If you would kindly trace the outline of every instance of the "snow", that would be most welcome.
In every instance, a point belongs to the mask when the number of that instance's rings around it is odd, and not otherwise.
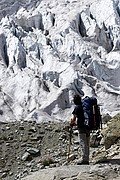
[[[114,115],[120,111],[120,28],[120,20],[119,13],[120,1],[108,0],[91,1],[83,0],[77,1],[70,0],[52,1],[48,0],[39,2],[37,0],[31,1],[27,1],[24,4],[22,0],[18,3],[20,4],[14,3],[6,9],[4,1],[2,1],[5,13],[8,14],[3,17],[1,12],[0,31],[0,103],[0,109],[4,112],[1,116],[1,121],[27,119],[32,119],[36,118],[37,121],[48,120],[68,120],[70,116],[73,107],[72,100],[73,95],[76,93],[80,94],[82,97],[86,95],[92,96],[96,96],[99,102],[102,114],[109,113],[110,115]],[[9,5],[10,1],[5,2]]]

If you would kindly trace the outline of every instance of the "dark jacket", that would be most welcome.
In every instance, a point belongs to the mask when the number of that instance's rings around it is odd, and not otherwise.
[[[82,105],[76,105],[72,113],[73,114],[77,116],[77,124],[78,128],[82,129],[85,128],[84,121],[84,114]]]

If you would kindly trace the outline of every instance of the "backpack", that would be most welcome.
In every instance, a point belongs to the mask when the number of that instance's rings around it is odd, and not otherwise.
[[[102,120],[100,112],[100,109],[97,103],[97,99],[94,97],[90,97],[86,96],[82,101],[82,103],[84,114],[84,125],[90,130],[97,130],[101,128],[102,128]]]

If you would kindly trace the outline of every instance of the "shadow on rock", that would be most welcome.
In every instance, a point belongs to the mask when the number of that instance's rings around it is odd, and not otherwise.
[[[100,161],[96,162],[96,164],[101,163],[107,163],[116,164],[120,165],[120,159],[101,159],[103,160],[98,160]]]

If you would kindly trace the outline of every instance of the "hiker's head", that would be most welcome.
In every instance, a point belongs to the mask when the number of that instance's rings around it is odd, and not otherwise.
[[[81,104],[81,97],[78,95],[74,95],[73,100],[75,105],[77,105]]]

